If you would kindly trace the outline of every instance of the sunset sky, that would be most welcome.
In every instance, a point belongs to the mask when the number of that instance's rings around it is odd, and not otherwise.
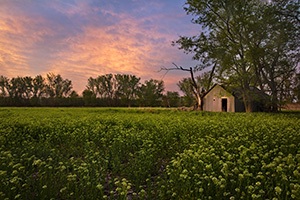
[[[49,71],[60,75],[73,81],[73,89],[80,93],[85,89],[88,77],[94,77],[108,73],[118,73],[133,74],[142,78],[142,82],[151,78],[165,81],[166,89],[170,91],[178,91],[177,82],[190,74],[183,72],[170,72],[163,78],[164,72],[157,72],[162,67],[172,67],[172,62],[187,67],[193,66],[197,63],[191,59],[191,55],[186,55],[183,51],[171,46],[171,41],[178,39],[179,35],[192,36],[199,32],[200,27],[190,22],[191,16],[187,16],[183,9],[184,0],[0,0],[0,74],[10,78],[18,76],[27,76],[46,75]]]

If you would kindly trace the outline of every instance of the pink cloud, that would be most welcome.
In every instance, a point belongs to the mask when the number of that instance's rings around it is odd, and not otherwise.
[[[27,55],[32,52],[34,45],[38,42],[42,41],[44,37],[52,34],[52,30],[47,27],[43,25],[45,21],[41,18],[36,18],[24,15],[22,12],[17,9],[16,12],[20,14],[12,15],[9,13],[10,9],[6,8],[6,10],[4,5],[0,10],[0,63],[1,73],[7,76],[21,76],[28,73],[31,69],[28,63],[29,56]]]
[[[85,88],[88,78],[108,73],[118,73],[133,74],[143,78],[142,80],[153,78],[161,79],[164,73],[157,71],[163,66],[172,66],[172,61],[181,64],[185,62],[190,62],[190,57],[184,57],[182,52],[171,46],[171,41],[177,39],[177,34],[174,28],[164,24],[156,23],[167,17],[161,14],[139,18],[129,13],[119,13],[108,7],[90,7],[90,1],[76,1],[72,4],[54,0],[41,5],[43,9],[53,9],[55,14],[47,16],[37,12],[28,13],[23,10],[22,5],[16,6],[16,4],[10,3],[0,7],[0,64],[1,74],[10,77],[29,75],[34,76],[38,74],[44,75],[49,72],[53,72],[71,80],[76,91],[80,92]],[[177,90],[176,82],[188,75],[184,73],[173,72],[164,77],[165,84],[169,90]],[[155,8],[160,9],[162,5],[156,2]],[[173,20],[181,16],[169,15]],[[31,4],[25,5],[31,8]],[[83,19],[84,23],[79,21]]]
[[[156,27],[151,27],[151,29],[144,29],[140,27],[141,21],[125,15],[118,16],[120,20],[118,24],[113,26],[99,27],[88,25],[83,28],[81,33],[67,39],[66,41],[70,47],[65,49],[57,55],[57,59],[53,61],[51,71],[62,74],[67,74],[71,71],[81,74],[85,79],[85,84],[88,77],[91,76],[95,77],[102,74],[111,73],[125,73],[134,74],[141,77],[152,77],[158,79],[163,76],[157,72],[162,66],[171,65],[172,62],[176,62],[180,53],[169,44],[171,44],[170,35],[157,32]]]

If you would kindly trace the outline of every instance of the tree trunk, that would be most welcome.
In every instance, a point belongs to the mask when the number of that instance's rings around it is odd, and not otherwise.
[[[278,112],[278,103],[277,94],[277,90],[273,91],[272,90],[271,101],[271,112]]]
[[[250,92],[250,89],[248,84],[244,84],[244,86],[242,90],[242,95],[245,108],[245,110],[247,113],[252,112],[253,112],[252,100]]]
[[[244,96],[243,99],[244,104],[245,108],[245,111],[248,113],[253,112],[252,102],[251,101],[250,102],[248,98]]]
[[[190,71],[191,76],[191,80],[192,80],[190,84],[191,84],[191,89],[194,94],[196,101],[196,105],[194,109],[197,110],[202,111],[203,109],[203,105],[202,105],[203,103],[199,88],[195,80],[192,68],[190,67],[189,71]]]
[[[203,105],[202,101],[203,103],[201,96],[198,92],[198,90],[195,95],[196,97],[197,102],[196,106],[196,110],[202,111],[203,110],[203,106],[202,103]]]
[[[193,69],[192,67],[188,68],[184,68],[180,66],[177,66],[174,62],[175,68],[163,68],[160,70],[168,70],[166,71],[175,70],[180,70],[190,72],[191,77],[190,84],[191,90],[196,101],[194,108],[196,110],[202,111],[203,109],[203,100],[204,92],[202,93],[200,93],[200,89],[197,84],[194,77]],[[208,86],[212,81],[213,75],[216,68],[217,64],[215,63],[210,74]],[[210,88],[206,88],[207,90]]]

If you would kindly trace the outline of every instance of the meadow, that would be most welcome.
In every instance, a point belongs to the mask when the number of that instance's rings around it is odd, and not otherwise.
[[[192,112],[161,109],[119,108],[0,108],[0,199],[189,199],[271,199],[300,199],[300,112],[266,113],[224,113]]]

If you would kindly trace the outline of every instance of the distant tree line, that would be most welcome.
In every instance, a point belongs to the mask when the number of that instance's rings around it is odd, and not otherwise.
[[[178,92],[174,91],[165,91],[164,82],[152,79],[141,82],[141,78],[134,75],[122,74],[111,74],[101,75],[95,78],[90,77],[87,82],[86,88],[80,96],[73,88],[72,81],[68,79],[64,79],[60,74],[48,73],[45,77],[38,75],[33,78],[31,76],[8,78],[4,76],[0,75],[0,106],[45,106],[52,107],[56,106],[73,107],[80,107],[84,106],[93,107],[135,107],[140,106],[144,107],[161,106],[166,107],[193,106],[197,103],[194,97],[194,92],[191,86],[191,78],[184,78],[177,83],[177,85],[184,95],[180,96]],[[279,100],[280,105],[293,102],[300,102],[300,75],[298,72],[291,81],[285,83],[283,88],[279,92]],[[197,87],[205,91],[211,88],[214,82],[210,80],[210,72],[207,72],[195,77],[195,82]]]
[[[64,79],[60,74],[48,73],[45,77],[38,75],[34,77],[29,76],[21,77],[15,77],[10,79],[4,76],[0,75],[0,106],[76,106],[99,106],[104,107],[141,106],[145,107],[152,106],[174,107],[183,105],[190,106],[188,101],[183,101],[184,98],[180,97],[178,92],[172,92],[168,91],[164,94],[165,89],[163,81],[151,79],[141,83],[141,78],[134,76],[136,75],[118,74],[115,75],[111,74],[101,75],[95,78],[91,77],[88,79],[86,88],[80,96],[76,91],[73,90],[72,81],[68,79]]]

